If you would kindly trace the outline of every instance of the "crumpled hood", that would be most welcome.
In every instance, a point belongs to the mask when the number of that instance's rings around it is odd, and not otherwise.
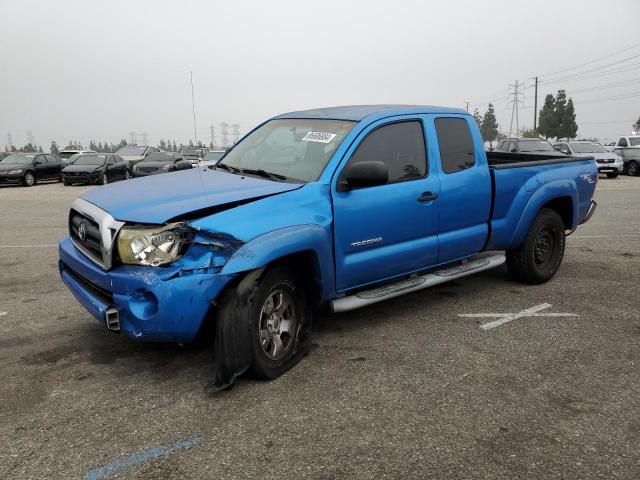
[[[132,155],[128,156],[119,156],[125,161],[139,161],[144,159],[145,158],[147,157],[139,155],[135,155],[131,156]]]
[[[211,169],[194,168],[163,175],[155,175],[111,184],[92,189],[85,193],[82,198],[107,211],[117,220],[128,222],[162,224],[171,219],[194,212],[276,194],[297,189],[303,185],[270,181],[270,180],[238,175]]]
[[[100,165],[86,165],[88,164],[80,165],[72,164],[62,168],[62,172],[66,173],[77,172],[87,172],[85,173],[93,172],[103,167]]]
[[[169,165],[169,166],[173,165],[169,162],[153,161],[143,161],[136,164],[137,169],[138,168],[145,168],[162,169],[165,165]]]

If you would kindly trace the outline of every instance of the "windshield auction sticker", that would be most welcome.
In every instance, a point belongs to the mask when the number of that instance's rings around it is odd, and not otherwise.
[[[322,143],[330,143],[336,136],[336,134],[330,133],[309,131],[302,140],[302,141]]]

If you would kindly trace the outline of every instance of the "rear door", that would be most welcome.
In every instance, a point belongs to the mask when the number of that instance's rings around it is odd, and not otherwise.
[[[437,172],[427,159],[422,117],[400,117],[392,121],[388,119],[375,122],[364,130],[348,151],[333,180],[332,189],[334,212],[334,230],[337,291],[342,291],[418,270],[436,262],[438,251],[437,224],[438,214],[438,200],[428,200],[429,196],[437,197],[440,186]],[[362,161],[380,161],[385,163],[389,171],[388,184],[342,191],[339,185],[342,174],[349,165]]]
[[[473,255],[482,249],[488,238],[488,224],[490,213],[492,192],[490,173],[478,128],[469,123],[474,121],[470,116],[441,116],[433,115],[431,126],[438,145],[437,153],[440,170],[440,197],[438,201],[439,213],[438,227],[439,249],[438,263],[443,263]]]

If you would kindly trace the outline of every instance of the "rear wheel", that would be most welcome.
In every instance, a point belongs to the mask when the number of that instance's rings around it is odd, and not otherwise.
[[[607,177],[613,179],[613,178],[617,178],[619,174],[618,172],[609,172],[605,175],[607,175]]]
[[[507,252],[507,265],[512,276],[519,281],[531,284],[540,284],[548,281],[555,275],[561,263],[564,254],[565,244],[565,226],[559,214],[553,210],[545,208],[541,210],[531,226],[522,244],[517,248]]]
[[[30,171],[27,171],[24,176],[23,179],[23,185],[27,187],[30,187],[36,184],[36,179],[34,173]]]
[[[627,165],[627,172],[629,176],[636,176],[640,174],[640,170],[636,161],[629,161]]]

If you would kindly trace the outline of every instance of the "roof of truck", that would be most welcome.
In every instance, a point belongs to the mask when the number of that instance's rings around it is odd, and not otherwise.
[[[291,112],[280,115],[274,118],[302,118],[325,119],[343,120],[360,121],[368,117],[385,117],[399,115],[423,113],[426,114],[441,113],[452,114],[468,114],[468,112],[462,109],[434,106],[412,105],[395,105],[363,105],[341,106],[322,108]]]

